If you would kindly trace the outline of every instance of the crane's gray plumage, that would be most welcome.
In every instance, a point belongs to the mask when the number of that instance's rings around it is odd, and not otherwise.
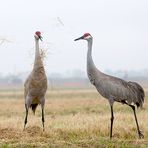
[[[24,130],[27,123],[28,111],[30,107],[34,113],[35,114],[36,109],[39,103],[40,104],[41,104],[42,113],[42,117],[43,131],[44,129],[44,111],[45,99],[45,95],[47,88],[47,79],[44,68],[39,47],[39,39],[42,39],[41,34],[38,30],[35,34],[35,59],[33,69],[31,73],[28,77],[24,85],[25,89],[24,88],[25,105],[26,111],[26,115],[24,123]]]
[[[143,136],[143,135],[139,129],[139,127],[137,119],[134,105],[142,107],[144,102],[144,91],[143,89],[138,83],[129,81],[129,82],[126,81],[119,78],[108,75],[103,73],[97,69],[93,61],[92,56],[92,46],[93,40],[92,36],[88,33],[85,33],[83,36],[77,39],[74,40],[76,41],[82,39],[87,40],[88,44],[87,59],[87,71],[88,77],[91,83],[95,86],[97,90],[104,98],[108,99],[109,102],[111,107],[111,121],[110,138],[112,138],[112,129],[114,116],[113,113],[113,105],[114,101],[129,105],[132,109],[133,109],[137,127],[139,138],[142,138]]]

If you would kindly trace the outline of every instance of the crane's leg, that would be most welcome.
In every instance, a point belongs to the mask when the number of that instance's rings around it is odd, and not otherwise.
[[[42,108],[42,120],[43,130],[44,132],[44,121],[45,123],[44,114],[44,108]]]
[[[144,136],[141,131],[140,131],[138,122],[135,109],[135,106],[131,105],[129,105],[133,110],[134,111],[134,115],[137,127],[138,134],[140,139],[143,138],[144,138]]]
[[[110,108],[111,106],[111,121],[110,134],[110,139],[112,139],[112,134],[113,122],[114,118],[113,111],[113,106],[111,104]]]
[[[114,99],[113,98],[109,98],[109,100],[111,111],[111,120],[110,118],[111,122],[110,133],[110,139],[112,139],[112,134],[113,124],[114,116],[113,111],[113,107]]]
[[[44,130],[44,121],[45,123],[44,114],[44,110],[45,98],[43,96],[41,100],[41,104],[42,116],[42,120],[43,132]]]
[[[31,96],[30,98],[28,94],[25,101],[26,114],[24,124],[24,131],[27,123],[28,113],[28,111],[32,101],[32,100]]]
[[[25,103],[26,113],[26,114],[24,122],[24,131],[27,123],[28,112],[28,108],[29,109]]]

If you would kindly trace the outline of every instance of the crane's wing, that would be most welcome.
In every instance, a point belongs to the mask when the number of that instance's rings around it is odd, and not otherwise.
[[[102,73],[101,79],[99,79],[95,78],[95,82],[94,84],[99,93],[104,97],[108,99],[111,97],[113,97],[115,101],[122,102],[122,103],[125,102],[129,104],[131,104],[133,103],[137,105],[137,107],[142,107],[144,100],[144,91],[143,89],[138,83],[134,82],[127,82],[119,78],[103,74]]]

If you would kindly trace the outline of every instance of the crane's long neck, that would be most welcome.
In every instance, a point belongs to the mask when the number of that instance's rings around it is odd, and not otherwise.
[[[35,55],[34,68],[35,70],[39,68],[43,67],[43,63],[41,57],[39,46],[39,40],[37,39],[35,39]]]
[[[87,69],[90,70],[96,69],[95,65],[92,58],[92,47],[93,39],[91,39],[88,41],[88,45],[87,58]]]
[[[98,70],[95,65],[92,58],[92,50],[93,38],[89,40],[88,41],[88,45],[87,58],[87,70],[88,74],[94,74],[94,76],[97,70],[98,75],[100,73],[101,75],[101,71]]]

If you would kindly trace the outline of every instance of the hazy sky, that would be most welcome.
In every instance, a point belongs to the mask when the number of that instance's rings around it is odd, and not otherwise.
[[[46,49],[46,55],[45,64],[46,70],[49,74],[55,72],[60,72],[60,73],[77,69],[85,71],[86,67],[86,60],[87,46],[86,41],[73,42],[74,38],[80,37],[83,33],[88,32],[94,37],[93,48],[93,56],[94,62],[99,69],[103,71],[107,69],[118,70],[116,69],[127,70],[139,70],[148,68],[148,59],[147,61],[148,53],[148,0],[11,0],[0,0],[0,38],[5,38],[11,41],[11,43],[5,42],[0,45],[0,73],[3,74],[16,73],[20,72],[31,71],[32,65],[34,58],[34,32],[38,30],[42,31],[43,41],[41,44],[42,48]]]

